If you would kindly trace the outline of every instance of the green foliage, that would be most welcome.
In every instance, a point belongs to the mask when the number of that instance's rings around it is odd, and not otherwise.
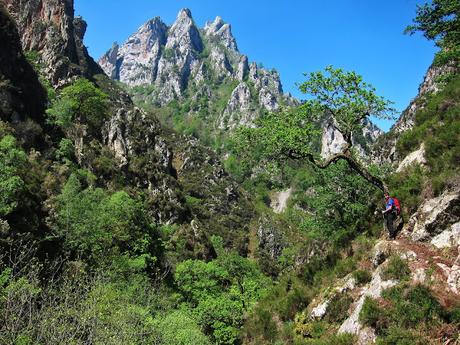
[[[288,160],[298,160],[311,163],[320,168],[324,169],[344,159],[353,170],[362,176],[370,183],[383,190],[384,186],[381,180],[353,158],[352,141],[352,135],[362,129],[365,120],[371,115],[381,118],[391,118],[394,111],[390,106],[390,102],[377,95],[374,88],[369,84],[363,81],[363,78],[354,72],[348,72],[328,66],[325,72],[318,72],[310,73],[307,80],[299,86],[300,90],[312,97],[296,108],[281,109],[278,113],[270,113],[258,119],[254,128],[242,127],[236,132],[237,151],[243,159],[252,161],[254,165],[262,159],[276,162],[282,166]],[[333,125],[343,136],[346,142],[341,153],[329,157],[326,161],[322,161],[319,156],[316,144],[321,132],[318,123],[325,116],[331,116]]]
[[[327,336],[322,339],[310,339],[302,341],[299,345],[352,345],[356,344],[356,336],[352,334],[349,334],[346,333],[337,335],[336,334],[330,335]]]
[[[439,64],[444,64],[450,60],[454,60],[458,62],[460,55],[460,40],[459,36],[460,24],[460,19],[458,15],[460,12],[460,2],[457,0],[434,0],[417,7],[417,14],[412,25],[408,26],[405,30],[406,33],[413,34],[420,30],[426,38],[430,40],[435,40],[436,44],[441,48],[441,52],[437,53],[435,61]]]
[[[330,323],[339,323],[346,319],[348,316],[347,312],[350,306],[353,301],[352,297],[346,293],[341,294],[336,294],[330,301],[327,307],[326,314],[324,320]]]
[[[300,316],[296,317],[296,320],[294,328],[296,334],[301,336],[304,338],[311,338],[318,339],[326,332],[329,325],[323,321],[308,321],[303,312]]]
[[[308,101],[317,114],[321,115],[325,112],[330,112],[336,122],[336,126],[346,138],[363,125],[362,120],[371,115],[384,119],[391,118],[394,111],[390,106],[391,102],[387,101],[382,97],[375,94],[375,88],[371,85],[363,81],[362,77],[354,72],[345,72],[341,69],[336,69],[331,66],[327,66],[324,72],[314,72],[307,75],[308,79],[299,86],[301,92],[312,95],[315,99]]]
[[[376,327],[378,322],[382,317],[383,313],[376,300],[368,296],[367,296],[364,301],[362,308],[359,315],[359,319],[362,324],[372,327]]]
[[[21,193],[25,187],[25,183],[23,179],[20,175],[20,172],[27,160],[26,154],[17,146],[16,139],[11,135],[5,135],[0,140],[0,216],[5,216],[12,212],[17,207],[21,197]]]
[[[427,340],[422,337],[411,332],[404,328],[396,326],[391,326],[387,331],[385,336],[379,337],[377,341],[377,345],[423,345],[427,344]]]
[[[275,340],[280,340],[283,344],[284,336],[278,327],[279,320],[284,321],[287,326],[299,317],[300,311],[306,308],[313,298],[315,291],[310,287],[306,286],[302,280],[294,276],[285,276],[275,285],[268,290],[266,295],[254,306],[245,322],[243,331],[244,339],[258,339],[253,343],[275,343]],[[288,329],[285,337],[291,338],[295,331],[295,325],[293,329]]]
[[[420,189],[421,180],[424,178],[431,184],[436,195],[440,194],[447,185],[454,184],[459,173],[460,147],[460,105],[458,101],[460,94],[460,77],[456,76],[439,92],[428,96],[424,104],[423,108],[418,111],[415,116],[415,125],[411,130],[404,133],[398,141],[397,146],[398,151],[403,156],[416,149],[424,142],[425,147],[427,164],[429,168],[427,171],[415,170],[398,174],[393,178],[397,181],[390,183],[397,188],[401,179],[408,178],[414,181],[408,185],[414,186],[415,190]]]
[[[426,339],[434,335],[429,331],[444,327],[447,323],[452,322],[449,318],[449,313],[441,307],[439,303],[428,288],[421,285],[412,286],[408,284],[404,283],[385,290],[381,297],[385,299],[384,306],[379,306],[378,302],[370,297],[366,297],[358,319],[364,324],[376,328],[378,336],[377,344],[424,344],[431,343]]]
[[[242,306],[240,302],[227,295],[223,295],[215,297],[209,297],[202,300],[194,311],[196,314],[200,324],[204,328],[205,332],[212,335],[213,341],[217,344],[235,344],[239,336],[239,329],[243,320]]]
[[[356,281],[358,285],[362,285],[367,283],[371,281],[372,277],[369,271],[365,270],[355,270],[352,275],[353,277]]]
[[[81,124],[87,124],[89,128],[94,130],[99,129],[106,117],[107,113],[107,95],[103,92],[87,79],[81,78],[75,81],[72,85],[63,88],[58,98],[53,101],[51,108],[47,110],[50,122],[59,126],[65,130],[76,123]]]
[[[438,301],[434,298],[429,289],[421,285],[412,286],[399,285],[384,291],[382,296],[390,300],[393,305],[390,316],[390,311],[387,311],[394,323],[405,328],[415,328],[423,322],[433,323],[437,319],[443,317],[442,309]]]
[[[175,279],[179,289],[182,293],[185,299],[195,304],[204,299],[210,295],[216,295],[220,293],[223,286],[227,285],[230,279],[229,274],[225,269],[213,261],[207,263],[199,260],[187,260],[177,265],[175,275]]]
[[[311,213],[304,216],[299,229],[313,233],[320,237],[325,238],[333,239],[339,242],[343,240],[341,229],[352,228],[356,228],[360,220],[369,208],[369,197],[373,192],[372,187],[363,179],[352,171],[345,162],[339,162],[327,169],[317,171],[301,182],[300,191],[313,190],[311,193],[303,193],[296,195],[296,199],[299,204],[304,206]]]
[[[170,60],[174,58],[174,50],[171,48],[165,48],[163,52],[163,56],[166,60]]]
[[[0,285],[0,343],[5,344],[108,344],[121,345],[156,344],[172,344],[161,337],[157,330],[159,318],[153,319],[154,311],[168,306],[161,301],[165,298],[160,291],[153,287],[145,276],[131,273],[125,280],[122,276],[117,276],[112,280],[108,279],[108,271],[88,274],[76,262],[67,265],[61,277],[47,281],[44,287],[40,282],[39,275],[43,274],[28,266],[26,276],[8,274],[8,280]],[[191,335],[200,333],[196,326],[187,328],[186,319],[182,319],[184,328],[178,334],[186,335],[188,329]],[[199,344],[208,344],[205,340]],[[171,317],[168,321],[172,323]]]
[[[64,246],[73,253],[101,262],[108,260],[114,255],[118,253],[128,252],[134,255],[148,254],[155,255],[152,251],[156,240],[154,230],[147,220],[141,204],[132,198],[125,192],[121,191],[110,194],[100,188],[91,188],[83,189],[81,183],[75,174],[72,174],[63,188],[62,193],[57,197],[56,204],[57,217],[55,227],[56,233],[64,238]]]
[[[425,173],[420,166],[417,165],[399,173],[391,175],[388,181],[391,187],[392,195],[400,200],[402,208],[406,214],[411,214],[416,211],[421,201],[421,193],[423,189],[425,177]]]
[[[75,150],[74,145],[72,141],[66,138],[62,138],[60,142],[55,154],[57,159],[59,160],[68,161],[72,161],[74,158],[74,154]]]
[[[381,273],[382,279],[387,280],[398,280],[403,281],[409,279],[411,272],[408,265],[407,260],[402,259],[399,255],[393,255],[388,259],[388,263]]]
[[[186,345],[192,344],[201,345],[209,345],[210,343],[208,339],[201,331],[197,323],[190,314],[190,313],[184,310],[175,310],[165,315],[162,315],[156,318],[154,323],[157,329],[159,334],[161,334],[161,340],[163,344]]]
[[[208,262],[197,260],[187,260],[176,265],[175,282],[184,299],[192,309],[205,333],[210,335],[216,344],[234,344],[239,336],[239,330],[243,321],[243,313],[250,309],[257,300],[261,297],[269,282],[260,272],[254,263],[234,253],[227,253],[220,251],[219,255],[215,260]],[[214,237],[214,242],[218,241]]]
[[[251,160],[263,159],[276,160],[282,159],[283,156],[288,155],[290,151],[305,155],[311,153],[312,149],[312,143],[315,137],[320,135],[320,131],[313,122],[311,110],[306,104],[296,109],[290,108],[281,109],[278,113],[269,113],[264,117],[257,120],[257,127],[241,127],[237,130],[235,142],[239,145],[236,148],[240,156],[246,159]],[[248,156],[253,155],[253,151],[258,155],[254,157]],[[247,150],[249,146],[252,150]]]

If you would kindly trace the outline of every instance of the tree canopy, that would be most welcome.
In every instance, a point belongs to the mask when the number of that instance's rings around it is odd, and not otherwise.
[[[413,24],[408,26],[405,30],[405,33],[413,34],[420,30],[426,38],[430,40],[434,40],[441,50],[436,56],[435,63],[443,64],[451,60],[459,61],[460,51],[460,21],[458,15],[460,12],[460,0],[434,0],[417,7],[416,16],[413,21]]]
[[[349,72],[329,66],[323,71],[306,74],[307,80],[298,87],[308,98],[303,104],[296,108],[287,108],[275,113],[268,114],[260,119],[254,128],[244,127],[238,131],[240,146],[240,151],[243,155],[248,152],[247,147],[253,147],[261,157],[270,160],[279,161],[284,159],[307,160],[319,168],[324,169],[340,160],[345,160],[352,168],[369,182],[383,191],[385,188],[383,182],[377,177],[373,175],[353,155],[353,135],[362,129],[368,119],[371,115],[381,119],[391,119],[395,109],[391,108],[391,102],[376,94],[374,87],[363,81],[362,77],[354,72]],[[341,133],[345,141],[340,152],[332,155],[324,160],[320,158],[315,144],[321,131],[317,123],[326,116],[330,117],[334,128]]]
[[[58,98],[54,100],[51,108],[46,111],[51,122],[65,129],[71,126],[75,123],[88,125],[90,128],[99,129],[107,114],[107,95],[98,88],[90,81],[84,78],[79,78],[72,84],[64,88]]]

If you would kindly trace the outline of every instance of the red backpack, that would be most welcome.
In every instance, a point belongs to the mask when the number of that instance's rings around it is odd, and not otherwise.
[[[400,215],[401,212],[400,203],[398,199],[393,197],[392,200],[393,198],[394,204],[395,206],[397,211],[397,215]]]

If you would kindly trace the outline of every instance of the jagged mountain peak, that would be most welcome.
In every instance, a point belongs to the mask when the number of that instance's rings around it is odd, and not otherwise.
[[[164,22],[163,22],[159,16],[156,16],[148,21],[143,25],[140,27],[138,31],[146,31],[157,32],[158,30],[162,30],[168,27],[167,26]]]
[[[145,85],[152,85],[156,87],[150,96],[153,104],[165,105],[174,100],[184,100],[188,89],[192,88],[199,93],[205,89],[216,89],[216,94],[208,96],[210,102],[223,95],[217,95],[220,85],[225,84],[233,87],[232,92],[239,83],[247,83],[248,93],[229,92],[225,95],[227,104],[212,116],[230,116],[230,119],[256,118],[262,110],[275,111],[281,103],[288,105],[297,103],[294,99],[283,94],[280,78],[277,72],[266,70],[254,63],[250,65],[247,57],[239,52],[236,41],[232,33],[231,25],[218,16],[211,22],[207,22],[205,26],[199,29],[195,24],[189,9],[181,9],[171,27],[167,27],[158,17],[150,20],[140,28],[120,47],[112,47],[101,59],[99,63],[110,77],[122,81],[130,86]],[[237,100],[231,97],[242,94],[247,99]],[[218,123],[229,123],[228,119],[219,119]],[[244,104],[246,107],[230,106],[233,104]],[[231,123],[228,128],[236,127],[237,123]],[[234,109],[234,114],[229,114],[229,109]]]
[[[174,49],[178,49],[183,55],[189,48],[200,52],[203,48],[203,45],[198,29],[195,25],[190,10],[185,8],[180,10],[176,19],[176,20],[170,28],[168,33],[168,37],[166,45],[166,48]]]
[[[188,19],[193,20],[192,18],[192,14],[190,10],[191,9],[186,8],[182,8],[178,13],[177,18],[176,20],[188,18]]]
[[[230,24],[224,22],[220,16],[217,16],[213,22],[207,22],[203,30],[205,35],[212,38],[213,37],[217,39],[219,43],[223,44],[227,48],[238,52],[236,41],[232,33]]]

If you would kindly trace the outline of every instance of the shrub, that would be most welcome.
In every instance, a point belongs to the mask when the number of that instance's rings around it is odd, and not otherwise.
[[[383,297],[389,299],[393,305],[390,314],[394,324],[400,325],[407,328],[412,328],[417,326],[423,322],[430,322],[437,318],[440,318],[443,314],[442,309],[438,302],[432,295],[429,289],[421,285],[414,286],[398,285],[383,292]]]
[[[398,255],[392,255],[389,259],[386,268],[382,270],[381,276],[383,280],[399,280],[403,281],[409,279],[411,271],[410,270],[407,261],[403,259]]]
[[[349,334],[345,333],[343,334],[338,334],[328,335],[323,339],[309,339],[305,340],[300,344],[305,345],[355,345],[356,343],[356,336],[352,334]]]
[[[64,88],[58,98],[53,101],[51,108],[47,110],[48,117],[50,122],[59,126],[66,131],[71,131],[75,124],[87,124],[92,132],[99,131],[101,126],[107,115],[107,95],[103,92],[87,79],[81,78],[76,80],[73,84]]]
[[[379,345],[423,345],[428,344],[427,339],[424,339],[410,331],[405,328],[401,328],[397,326],[392,326],[387,330],[385,335],[378,338],[377,343]]]
[[[154,323],[157,327],[158,333],[161,334],[161,339],[163,344],[189,345],[189,344],[204,345],[209,345],[210,343],[208,339],[201,331],[199,326],[189,313],[184,310],[175,310],[165,315],[157,316]]]
[[[353,271],[354,270],[356,266],[356,262],[354,258],[352,257],[346,257],[348,258],[338,261],[334,269],[334,271],[337,276],[337,277],[342,278]]]
[[[25,183],[21,176],[19,176],[21,170],[27,160],[25,152],[20,149],[17,145],[16,140],[12,135],[6,135],[0,139],[0,217],[7,215],[13,211],[18,205],[21,193],[24,189]]]
[[[133,255],[140,255],[144,254],[155,255],[160,254],[156,247],[157,237],[155,229],[149,224],[141,203],[131,198],[125,191],[110,193],[100,188],[88,188],[84,189],[77,175],[72,174],[64,186],[61,193],[56,199],[55,205],[56,209],[56,220],[53,225],[55,233],[64,239],[64,246],[71,254],[76,255],[95,263],[107,263],[116,255],[127,252]]]
[[[383,312],[380,308],[376,300],[371,298],[372,297],[367,296],[364,301],[362,308],[359,315],[359,319],[361,323],[368,326],[375,327],[382,316]]]
[[[338,294],[333,297],[327,307],[325,318],[325,321],[333,323],[337,323],[342,321],[346,319],[348,315],[347,312],[353,300],[351,296],[345,293],[341,294]]]
[[[353,278],[356,280],[356,281],[358,285],[362,285],[367,283],[371,281],[372,277],[372,276],[369,271],[365,270],[357,270],[352,273]]]

